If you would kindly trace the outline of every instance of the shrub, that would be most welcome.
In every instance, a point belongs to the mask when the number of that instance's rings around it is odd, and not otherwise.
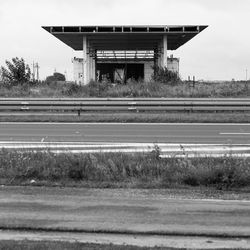
[[[103,96],[107,90],[111,87],[111,83],[107,82],[101,82],[93,81],[89,81],[91,82],[87,85],[88,93],[90,97]]]
[[[168,70],[166,67],[160,67],[156,65],[154,67],[153,65],[154,74],[152,75],[152,79],[157,82],[173,85],[180,81],[180,79],[178,75],[178,73]]]
[[[140,185],[150,187],[154,187],[155,183],[160,187],[168,187],[181,185],[198,186],[211,186],[220,189],[226,189],[242,187],[250,185],[250,158],[234,158],[226,156],[221,158],[176,158],[174,157],[163,159],[159,157],[160,151],[156,145],[154,151],[148,154],[144,153],[126,154],[120,153],[74,154],[69,153],[63,154],[54,154],[50,152],[20,152],[16,151],[0,150],[0,180],[5,182],[14,184],[19,181],[28,181],[32,179],[39,181],[57,182],[58,183],[66,181],[81,182],[91,182],[97,186],[104,182],[111,187],[117,183],[121,186],[124,184],[137,187]]]

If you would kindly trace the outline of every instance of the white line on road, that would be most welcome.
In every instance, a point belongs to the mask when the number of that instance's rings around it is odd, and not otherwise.
[[[219,125],[219,126],[223,125],[228,126],[234,126],[238,125],[243,126],[250,126],[250,124],[246,123],[135,123],[109,122],[99,122],[101,123],[96,122],[90,123],[92,122],[0,122],[0,126],[2,124],[21,124],[28,125],[38,124],[61,125],[106,125],[150,125],[148,126],[157,125],[167,125],[165,126],[173,125],[188,126],[193,125],[210,126],[215,126]]]
[[[222,132],[219,134],[224,135],[250,135],[250,133],[244,132]]]

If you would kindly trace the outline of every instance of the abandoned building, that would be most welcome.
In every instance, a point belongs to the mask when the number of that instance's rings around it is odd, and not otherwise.
[[[187,42],[208,26],[53,26],[49,27],[42,27],[74,50],[83,50],[83,58],[72,58],[74,73],[74,80],[80,84],[87,84],[92,80],[96,81],[127,82],[129,79],[134,80],[140,80],[149,81],[154,73],[155,66],[161,67],[165,67],[174,72],[179,73],[179,59],[172,56],[168,57],[168,50],[175,50]]]

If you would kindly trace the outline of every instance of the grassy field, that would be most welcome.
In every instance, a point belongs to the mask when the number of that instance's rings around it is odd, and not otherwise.
[[[81,243],[58,242],[46,241],[27,241],[29,240],[21,241],[10,241],[4,240],[6,241],[0,241],[0,249],[9,250],[143,250],[172,250],[175,248],[159,247],[144,247],[130,246],[120,245],[122,246],[110,244],[104,245],[97,244]]]
[[[228,82],[215,83],[209,82],[196,83],[195,86],[186,82],[180,82],[175,85],[172,85],[154,82],[136,82],[125,84],[120,84],[100,83],[92,82],[85,86],[80,86],[73,83],[55,83],[57,82],[47,83],[43,82],[34,84],[27,84],[11,86],[0,83],[0,97],[209,97],[250,97],[250,82],[237,81],[239,82],[230,81]]]
[[[63,113],[49,115],[47,114],[37,114],[25,115],[25,112],[21,115],[15,115],[13,112],[9,115],[4,114],[4,113],[0,115],[0,122],[107,122],[130,123],[250,123],[250,113],[237,112],[229,113],[231,112],[223,113],[205,113],[207,112],[199,113],[185,113],[181,112],[177,113],[147,113],[149,112],[137,113],[133,112],[127,113],[101,113],[81,113],[81,116],[77,116],[77,113],[61,114]]]
[[[214,158],[210,157],[204,158],[167,158],[163,159],[159,157],[160,152],[157,147],[152,153],[137,153],[133,154],[117,153],[75,154],[70,153],[60,154],[56,154],[49,152],[23,152],[0,150],[0,184],[5,185],[46,185],[51,186],[55,185],[70,186],[108,188],[174,188],[184,186],[200,186],[211,187],[224,190],[232,188],[250,187],[250,158],[234,158],[229,156],[220,158]]]

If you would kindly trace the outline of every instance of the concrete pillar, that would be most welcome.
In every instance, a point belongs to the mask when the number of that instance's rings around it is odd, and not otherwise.
[[[95,59],[93,54],[92,54],[89,60],[90,60],[89,66],[90,64],[89,75],[89,80],[91,80],[95,81]]]
[[[92,59],[90,55],[91,54],[88,55],[89,61],[89,65],[88,69],[89,68],[88,80],[89,82],[92,78]]]
[[[92,73],[93,71],[92,76],[92,80],[96,81],[96,66],[95,55],[93,55],[92,60],[93,65],[92,68]]]
[[[83,85],[88,83],[88,65],[89,63],[87,49],[87,38],[84,34],[83,39],[83,65],[82,74],[83,72],[82,83]]]
[[[88,84],[91,78],[91,72],[92,74],[91,70],[92,62],[90,55],[90,52],[88,48],[87,57],[87,82]]]
[[[167,48],[168,50],[167,41],[167,35],[163,35],[163,39],[162,46],[163,44],[162,49],[162,59],[161,57],[162,61],[162,65],[163,69],[165,66],[167,69]]]
[[[88,48],[87,59],[88,63],[87,67],[88,69],[87,76],[88,82],[92,81],[91,80],[95,81],[96,79],[96,70],[95,55],[95,51],[88,42]]]
[[[158,67],[162,67],[162,43],[161,41],[158,45],[158,49],[157,52],[158,50],[157,63]]]

